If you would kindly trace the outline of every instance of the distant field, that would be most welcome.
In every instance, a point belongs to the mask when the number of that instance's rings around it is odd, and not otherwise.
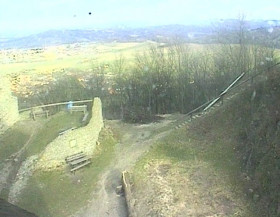
[[[155,45],[157,42],[149,41],[145,42],[133,43],[120,43],[116,42],[108,43],[79,43],[45,47],[46,48],[26,49],[14,49],[0,50],[0,71],[1,75],[10,75],[12,78],[12,91],[26,97],[34,94],[31,87],[40,87],[47,85],[58,77],[65,75],[73,74],[79,76],[85,76],[95,68],[101,65],[106,66],[103,72],[110,74],[114,74],[112,64],[121,54],[125,59],[125,65],[132,65],[136,54],[147,50],[151,45]],[[190,44],[190,49],[201,51],[208,46],[195,44]]]
[[[132,61],[136,52],[141,51],[150,46],[154,42],[147,42],[143,43],[108,43],[104,44],[88,43],[71,44],[32,49],[16,49],[0,50],[0,71],[1,75],[10,75],[12,78],[12,90],[17,94],[27,97],[34,94],[31,87],[38,87],[48,85],[58,77],[63,75],[72,74],[86,75],[86,74],[91,72],[91,70],[99,65],[108,65],[105,72],[111,72],[110,63],[116,59],[120,55],[124,56],[128,63]]]
[[[82,43],[68,44],[35,49],[16,49],[0,50],[0,74],[21,75],[34,75],[38,76],[38,74],[48,75],[61,74],[68,71],[75,72],[90,72],[93,68],[99,64],[105,64],[109,65],[108,71],[111,72],[110,68],[110,64],[120,55],[124,56],[128,64],[132,64],[136,53],[141,52],[149,48],[149,46],[157,44],[156,42],[151,41],[139,42],[120,43],[118,42],[106,43]],[[189,44],[190,51],[198,51],[202,52],[206,49],[210,48],[211,49],[217,45],[213,44],[209,45],[199,44]],[[276,50],[276,55],[279,56],[279,50]]]
[[[135,43],[98,43],[100,44],[92,43],[84,43],[63,45],[48,47],[41,49],[18,49],[0,50],[0,69],[1,73],[10,74],[18,74],[31,75],[35,73],[38,74],[48,74],[56,72],[62,72],[68,69],[87,72],[91,70],[94,64],[109,64],[116,59],[119,55],[123,55],[129,63],[133,60],[136,53],[143,51],[156,42],[148,41],[147,42]],[[202,45],[191,44],[191,48],[200,50],[204,46]]]
[[[103,63],[107,64],[113,61],[118,55],[122,54],[126,59],[130,60],[134,58],[135,52],[143,50],[154,42],[146,42],[144,43],[114,43],[98,44],[92,43],[63,45],[48,47],[41,49],[22,49],[0,50],[0,65],[1,73],[10,74],[35,74],[33,73],[46,74],[69,69],[74,69],[87,72],[97,63]]]

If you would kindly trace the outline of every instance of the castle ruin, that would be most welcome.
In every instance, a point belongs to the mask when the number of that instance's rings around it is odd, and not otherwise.
[[[0,79],[0,135],[2,134],[10,127],[19,119],[18,102],[17,97],[13,96],[11,92],[11,85],[9,80],[7,77],[1,76]]]

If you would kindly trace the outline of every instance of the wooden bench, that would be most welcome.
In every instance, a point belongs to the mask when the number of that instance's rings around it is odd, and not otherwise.
[[[66,157],[65,160],[67,163],[80,158],[85,157],[85,154],[83,152],[79,152],[79,153]]]
[[[35,110],[31,109],[30,115],[33,119],[34,121],[36,118],[36,116],[46,116],[47,119],[49,115],[49,111],[47,110]]]
[[[70,112],[70,113],[75,112],[83,112],[85,115],[87,111],[87,105],[82,105],[80,106],[72,106],[69,108]]]
[[[91,163],[90,161],[85,161],[84,163],[80,164],[75,167],[74,167],[69,171],[73,172],[81,168],[82,167],[83,167]]]
[[[88,161],[90,159],[87,157],[79,157],[79,158],[72,161],[69,161],[69,165],[73,167],[84,162]]]
[[[83,152],[78,152],[80,153],[77,153],[73,155],[66,157],[65,160],[66,162],[70,167],[71,168],[70,171],[73,172],[89,164],[90,162],[91,164],[90,158],[86,156]]]
[[[67,129],[60,132],[59,131],[59,136],[60,136],[66,133],[75,129],[78,129],[76,127],[72,127],[72,128]]]

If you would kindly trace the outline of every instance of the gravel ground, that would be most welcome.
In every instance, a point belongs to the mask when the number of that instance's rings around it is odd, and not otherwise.
[[[20,168],[17,173],[15,181],[11,187],[10,190],[8,198],[8,201],[13,204],[16,204],[17,202],[17,197],[25,186],[26,185],[29,178],[32,174],[34,170],[35,167],[34,167],[36,160],[37,162],[38,157],[37,155],[33,155],[23,162]]]

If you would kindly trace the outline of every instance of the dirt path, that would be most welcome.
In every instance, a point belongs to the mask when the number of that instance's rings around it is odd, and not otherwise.
[[[31,128],[29,129],[32,131],[30,135],[28,140],[26,142],[18,152],[14,153],[8,158],[7,158],[3,164],[2,168],[0,171],[0,194],[4,191],[3,195],[8,195],[10,189],[13,184],[13,183],[16,178],[19,168],[20,170],[21,165],[25,159],[24,154],[24,153],[37,131],[39,126],[33,124]]]
[[[97,191],[93,193],[92,201],[89,204],[87,208],[83,208],[75,217],[124,217],[128,216],[124,197],[116,193],[116,188],[121,185],[121,172],[125,170],[129,170],[135,163],[139,157],[145,153],[155,141],[168,134],[175,127],[177,120],[184,116],[168,115],[161,122],[143,125],[125,124],[118,121],[109,121],[107,125],[114,130],[117,130],[122,137],[120,141],[115,148],[115,153],[116,157],[109,168],[103,173],[98,183]]]

